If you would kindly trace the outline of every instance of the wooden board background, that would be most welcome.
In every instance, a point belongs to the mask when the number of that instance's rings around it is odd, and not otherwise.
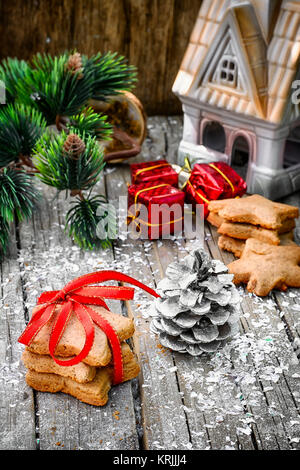
[[[111,389],[107,405],[99,408],[82,403],[68,395],[36,392],[25,384],[25,368],[20,358],[24,348],[17,340],[29,318],[37,297],[45,290],[59,289],[70,280],[83,274],[104,269],[118,270],[136,278],[155,288],[170,262],[180,259],[195,248],[199,241],[186,238],[153,241],[132,239],[121,231],[111,250],[81,251],[64,232],[65,216],[71,202],[62,191],[56,198],[56,190],[35,181],[44,196],[31,221],[12,226],[10,254],[0,266],[0,450],[8,449],[29,450],[37,449],[128,450],[148,449],[159,450],[233,450],[300,450],[300,300],[299,289],[290,289],[285,293],[275,291],[265,298],[258,298],[239,287],[242,302],[240,314],[240,333],[216,353],[195,358],[162,348],[157,337],[149,331],[150,324],[149,309],[152,299],[137,288],[134,301],[123,303],[115,301],[108,302],[111,310],[134,319],[136,331],[131,343],[141,367],[139,378]],[[121,165],[107,166],[93,193],[105,194],[110,202],[118,207],[119,197],[127,195],[127,184],[130,180],[129,163],[164,158],[171,162],[175,160],[179,142],[182,135],[182,117],[169,117],[157,116],[148,119],[148,135],[140,155],[134,159]],[[205,224],[205,248],[211,256],[228,264],[234,257],[218,248],[216,228]],[[300,196],[300,191],[281,201],[299,206]],[[300,222],[298,218],[296,234],[299,244]]]
[[[10,56],[26,59],[30,59],[35,52],[46,52],[54,54],[75,48],[82,53],[91,54],[101,51],[117,51],[127,57],[131,63],[138,67],[139,75],[139,83],[136,89],[136,94],[142,101],[148,114],[172,114],[181,112],[180,102],[172,93],[171,89],[189,40],[202,0],[25,0],[0,0],[0,59]]]

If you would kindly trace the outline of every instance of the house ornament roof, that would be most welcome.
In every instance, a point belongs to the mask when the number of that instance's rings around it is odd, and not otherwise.
[[[293,81],[298,78],[300,53],[300,1],[255,0],[249,1],[221,0],[204,0],[191,36],[189,44],[173,87],[173,91],[180,96],[188,96],[204,103],[238,113],[277,123],[287,120],[296,119],[300,115],[299,107],[294,107],[291,98]]]

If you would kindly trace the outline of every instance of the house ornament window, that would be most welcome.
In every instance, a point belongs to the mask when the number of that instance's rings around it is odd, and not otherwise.
[[[237,64],[235,58],[231,56],[223,56],[220,63],[218,76],[216,81],[220,84],[235,87],[237,86]]]

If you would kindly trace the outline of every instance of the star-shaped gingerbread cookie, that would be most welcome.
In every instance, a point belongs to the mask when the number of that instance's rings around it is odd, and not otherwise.
[[[276,246],[263,243],[258,240],[252,238],[247,240],[241,258],[233,262],[228,265],[229,273],[234,274],[234,282],[237,284],[243,283],[247,284],[247,290],[254,293],[259,296],[267,296],[271,290],[276,288],[285,291],[288,286],[293,287],[300,287],[300,247],[296,245],[284,246]]]
[[[269,229],[280,229],[280,228],[285,220],[299,217],[299,210],[297,207],[271,201],[260,195],[254,194],[254,195],[242,198],[219,200],[210,202],[208,206],[208,210],[214,213],[218,213],[219,216],[229,221],[234,222],[246,223],[260,226]]]

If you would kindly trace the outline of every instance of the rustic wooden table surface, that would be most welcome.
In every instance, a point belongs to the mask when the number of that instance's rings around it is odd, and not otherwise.
[[[112,388],[107,406],[100,408],[87,405],[67,395],[62,394],[36,393],[25,384],[25,369],[20,360],[23,347],[16,341],[29,318],[37,297],[43,290],[58,289],[74,277],[100,269],[118,269],[154,287],[163,276],[167,266],[172,260],[181,258],[195,246],[195,241],[177,240],[151,242],[147,241],[117,240],[112,249],[96,252],[84,252],[78,249],[64,232],[64,216],[70,204],[63,193],[55,199],[55,191],[40,184],[45,196],[32,221],[13,227],[11,253],[1,267],[0,334],[0,449],[183,449],[300,449],[300,370],[299,365],[300,299],[299,290],[289,289],[287,293],[273,293],[264,299],[250,295],[241,288],[242,302],[240,321],[240,333],[216,354],[194,358],[174,353],[160,347],[156,337],[149,333],[149,296],[139,291],[130,306],[119,302],[110,302],[111,310],[134,317],[136,330],[132,343],[139,360],[142,371],[138,379]],[[151,117],[148,122],[148,136],[139,159],[152,160],[165,157],[170,161],[175,159],[182,128],[181,117]],[[117,203],[119,195],[127,195],[127,183],[130,179],[129,165],[124,165],[106,167],[105,176],[96,189]],[[206,247],[211,255],[228,263],[234,257],[218,249],[216,231],[207,225],[205,229]],[[284,200],[299,206],[300,197],[296,194]]]

